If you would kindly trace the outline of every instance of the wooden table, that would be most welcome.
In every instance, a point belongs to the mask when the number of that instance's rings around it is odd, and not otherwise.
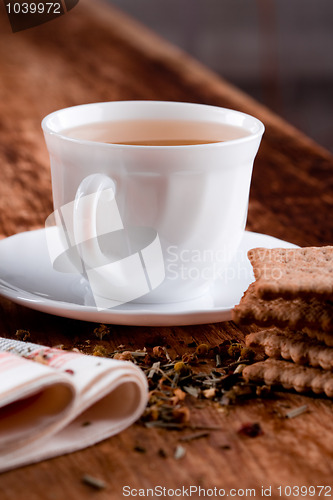
[[[333,156],[262,106],[178,50],[112,8],[89,0],[82,0],[71,12],[53,22],[23,32],[12,34],[3,10],[0,21],[1,42],[0,50],[0,233],[2,237],[43,226],[45,218],[53,211],[48,157],[40,127],[41,118],[55,109],[87,102],[126,99],[150,99],[192,101],[234,108],[252,114],[264,122],[266,131],[255,165],[249,210],[248,229],[273,235],[302,246],[332,244]],[[293,485],[330,485],[333,471],[333,404],[329,400],[279,392],[276,398],[265,400],[256,399],[222,410],[207,401],[200,410],[192,404],[191,419],[192,424],[220,427],[204,438],[184,443],[186,454],[181,460],[175,460],[174,451],[186,431],[149,429],[137,424],[118,435],[88,449],[3,474],[0,478],[0,499],[6,500],[87,499],[94,495],[100,499],[120,499],[125,484],[137,489],[159,485],[171,488],[193,485],[209,488],[256,488],[256,498],[261,498],[261,486],[272,487],[271,498],[287,498],[279,495],[278,486]],[[0,327],[2,336],[15,337],[16,329],[29,329],[32,341],[52,345],[61,343],[71,347],[88,338],[92,344],[103,344],[112,349],[121,344],[135,348],[161,343],[170,345],[170,355],[182,354],[192,340],[213,345],[227,338],[243,339],[245,332],[230,322],[196,326],[160,328],[112,326],[112,336],[101,343],[92,332],[97,325],[45,315],[0,298]],[[237,432],[242,422],[260,422],[264,434],[254,439],[239,436]],[[105,481],[107,488],[95,493],[80,480],[86,472]],[[283,418],[288,409],[307,404],[309,411],[294,419]],[[161,456],[160,449],[164,450],[166,457]]]

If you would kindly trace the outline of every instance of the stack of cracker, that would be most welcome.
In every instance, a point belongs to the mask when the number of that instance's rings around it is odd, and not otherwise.
[[[250,285],[239,303],[233,310],[233,320],[239,324],[257,324],[265,329],[248,335],[245,341],[248,347],[261,347],[269,358],[265,361],[254,363],[243,370],[244,379],[271,385],[281,385],[287,389],[294,389],[299,392],[312,391],[317,394],[325,394],[329,397],[333,397],[333,246],[290,249],[277,248],[273,249],[256,248],[249,251],[248,256],[253,268],[256,281]]]

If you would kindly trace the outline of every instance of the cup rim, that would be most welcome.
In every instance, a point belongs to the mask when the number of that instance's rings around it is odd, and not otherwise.
[[[108,149],[113,148],[130,150],[130,149],[155,150],[173,150],[213,148],[226,148],[234,145],[246,143],[262,137],[265,130],[265,126],[259,119],[241,111],[229,108],[205,104],[177,101],[139,100],[118,100],[113,101],[95,102],[66,107],[50,113],[43,118],[41,125],[44,134],[55,136],[67,142],[75,144],[103,147]],[[80,139],[67,136],[63,132],[65,128],[60,131],[52,129],[50,122],[63,113],[73,112],[89,108],[107,106],[113,105],[119,106],[123,105],[130,106],[154,106],[183,107],[189,109],[190,107],[209,111],[213,111],[222,115],[229,113],[234,116],[242,117],[243,119],[252,121],[253,127],[253,131],[238,125],[240,128],[244,128],[249,133],[243,137],[219,142],[185,145],[141,145],[127,144],[107,143],[94,140]],[[93,121],[87,121],[81,125],[92,123],[98,123]],[[234,124],[226,123],[232,126]]]

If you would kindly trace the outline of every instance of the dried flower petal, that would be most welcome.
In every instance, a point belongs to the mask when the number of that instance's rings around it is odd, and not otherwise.
[[[198,360],[197,361],[197,357],[195,353],[189,354],[191,353],[186,353],[182,355],[182,359],[183,363],[188,364],[196,364]]]
[[[106,336],[110,334],[110,329],[104,324],[102,324],[98,327],[94,329],[94,333],[99,340],[101,340]]]
[[[174,396],[176,396],[179,401],[183,401],[185,399],[186,395],[186,393],[182,390],[180,388],[176,388],[175,390],[174,388],[173,394],[174,392]]]
[[[184,363],[185,362],[180,361],[176,363],[175,363],[174,367],[174,371],[182,375],[186,375],[187,374],[191,371],[189,366]]]
[[[115,354],[113,358],[113,359],[125,361],[133,361],[134,358],[133,357],[131,352],[129,351],[123,351],[125,352],[117,353]]]
[[[94,356],[107,357],[108,354],[106,350],[103,346],[97,345],[96,345],[93,350],[93,354]]]
[[[166,359],[166,355],[165,350],[162,346],[156,346],[154,347],[153,348],[153,355],[155,358],[159,358]]]
[[[210,347],[206,344],[202,344],[198,345],[195,352],[197,356],[201,356],[202,357],[207,355],[209,348]]]
[[[203,391],[203,394],[205,398],[210,399],[214,398],[216,394],[216,388],[209,388],[211,389],[207,389]]]
[[[237,344],[232,344],[228,349],[228,354],[231,358],[236,359],[240,356],[242,348],[241,344]]]

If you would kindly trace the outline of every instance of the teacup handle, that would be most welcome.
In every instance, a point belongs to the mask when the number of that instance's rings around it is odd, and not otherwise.
[[[158,234],[155,229],[142,227],[138,228],[125,229],[118,209],[115,197],[116,186],[111,178],[103,174],[93,174],[83,179],[77,191],[73,206],[72,215],[74,243],[78,251],[78,256],[84,263],[83,267],[91,289],[97,309],[110,308],[140,298],[164,282],[165,272],[163,255]],[[115,244],[115,259],[103,253],[99,243],[101,242],[100,236],[113,233],[121,230],[125,232],[126,243],[125,252],[117,233],[114,239],[108,238],[110,245]],[[134,248],[130,247],[134,242]]]
[[[100,248],[98,240],[99,236],[124,228],[115,198],[116,186],[114,181],[106,175],[97,173],[90,175],[83,179],[77,190],[74,203],[73,218],[73,225],[74,239],[80,250],[81,257],[86,265],[92,268],[103,265],[108,263],[108,260],[103,253]]]

